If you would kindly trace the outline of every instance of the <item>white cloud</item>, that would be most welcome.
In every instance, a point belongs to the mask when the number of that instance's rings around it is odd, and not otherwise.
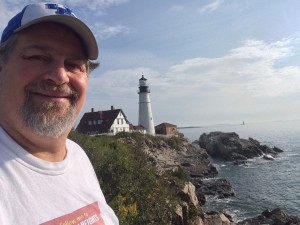
[[[103,39],[114,37],[121,34],[127,34],[131,32],[131,30],[127,27],[120,25],[112,26],[102,23],[96,23],[93,25],[93,29],[96,37],[100,37],[98,38]]]
[[[292,55],[292,48],[289,40],[285,40],[269,44],[255,40],[247,40],[241,46],[230,51],[228,54],[218,58],[197,58],[186,60],[180,64],[172,66],[165,76],[171,85],[169,86],[177,86],[177,88],[189,87],[188,92],[198,91],[205,86],[206,92],[218,93],[227,92],[256,96],[277,96],[296,91],[300,89],[300,75],[299,77],[300,68],[296,67],[291,67],[277,68],[274,66],[279,60]]]
[[[230,55],[233,57],[244,58],[250,58],[261,59],[263,58],[271,60],[276,60],[281,58],[290,56],[292,54],[291,43],[292,40],[288,39],[283,40],[279,41],[269,44],[267,44],[262,41],[250,39],[245,41],[242,46],[232,50]]]
[[[199,9],[199,12],[202,13],[207,13],[205,12],[209,13],[212,12],[216,10],[223,4],[223,0],[213,0],[212,2],[206,5]]]

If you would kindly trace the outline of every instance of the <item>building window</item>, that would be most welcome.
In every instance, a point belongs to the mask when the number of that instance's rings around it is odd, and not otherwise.
[[[92,125],[92,121],[88,121],[89,125]]]

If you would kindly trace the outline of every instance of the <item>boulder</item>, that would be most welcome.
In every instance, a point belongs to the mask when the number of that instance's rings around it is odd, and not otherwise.
[[[235,225],[235,223],[223,213],[219,212],[217,212],[211,211],[213,212],[209,212],[204,215],[204,221],[205,225]]]
[[[215,177],[218,173],[217,169],[211,164],[208,158],[208,154],[206,150],[200,147],[198,143],[193,142],[189,144],[186,152],[178,152],[178,159],[181,163],[181,165],[188,173],[191,178],[210,178]]]
[[[280,153],[285,152],[283,150],[275,146],[274,145],[273,149],[275,152]]]
[[[204,180],[198,181],[197,186],[197,192],[204,193],[204,195],[211,195],[216,196],[221,199],[231,197],[235,195],[234,191],[230,182],[225,179],[210,179],[208,180]]]
[[[191,203],[194,207],[198,207],[199,205],[195,190],[195,186],[190,182],[186,182],[181,192],[179,192],[179,196],[180,196],[182,201],[189,203]]]
[[[237,223],[239,225],[246,225],[244,224],[255,225],[267,224],[272,225],[300,225],[300,218],[296,216],[293,216],[289,215],[283,210],[279,208],[277,208],[273,210],[272,211],[267,209],[268,210],[263,211],[262,214],[256,217],[248,219],[245,220]]]
[[[197,198],[195,186],[190,182],[186,182],[183,188],[178,194],[181,200],[181,203],[177,205],[175,212],[176,212],[176,217],[173,219],[172,224],[175,225],[204,225],[203,220],[202,222],[201,215],[203,218],[203,212],[200,206]],[[189,211],[191,210],[196,214],[194,218],[189,218]]]
[[[232,132],[227,133],[221,132],[212,132],[208,134],[205,133],[201,135],[199,139],[199,143],[200,147],[206,149],[208,154],[214,158],[219,158],[231,161],[242,162],[248,159],[265,155],[271,155],[272,157],[276,157],[278,153],[283,151],[277,147],[271,148],[265,145],[261,145],[258,141],[252,138],[246,139],[241,139],[236,133]]]

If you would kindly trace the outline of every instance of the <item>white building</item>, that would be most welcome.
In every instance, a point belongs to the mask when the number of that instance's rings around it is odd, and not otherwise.
[[[138,90],[139,98],[139,112],[138,125],[142,126],[146,129],[146,133],[148,134],[155,135],[155,131],[153,118],[151,106],[150,97],[150,91],[149,87],[147,83],[147,79],[142,75],[142,78],[139,79],[139,92]]]
[[[91,111],[84,114],[80,121],[79,126],[78,124],[77,129],[80,133],[89,134],[87,135],[108,134],[115,135],[116,133],[124,131],[125,132],[129,132],[129,122],[126,117],[124,113],[121,109],[116,109],[115,110],[113,106],[111,106],[111,110],[101,111],[96,111],[95,113],[93,107]]]

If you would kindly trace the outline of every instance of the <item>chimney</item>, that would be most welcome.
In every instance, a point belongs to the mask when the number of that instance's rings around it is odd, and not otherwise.
[[[111,106],[111,110],[114,110],[115,109],[113,105]]]
[[[91,108],[91,112],[94,112],[94,108]]]

